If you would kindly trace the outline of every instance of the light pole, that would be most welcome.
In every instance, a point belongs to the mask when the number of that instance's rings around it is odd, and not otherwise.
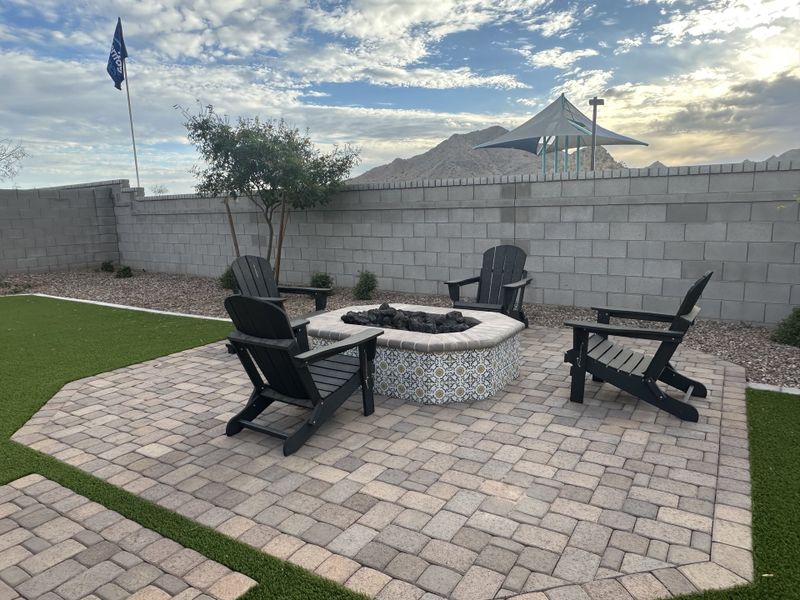
[[[597,106],[600,106],[604,105],[604,100],[596,97],[590,99],[589,103],[593,108],[592,128],[591,145],[590,172],[595,170],[595,160],[596,138],[597,110]]]

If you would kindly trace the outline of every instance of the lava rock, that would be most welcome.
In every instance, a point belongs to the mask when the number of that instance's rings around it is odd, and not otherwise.
[[[435,314],[418,311],[405,311],[393,308],[389,304],[383,303],[376,309],[370,309],[364,312],[349,311],[341,317],[343,322],[355,325],[385,327],[395,329],[434,334],[441,333],[455,333],[465,331],[481,322],[476,319],[464,316],[458,311],[451,311],[445,314]]]

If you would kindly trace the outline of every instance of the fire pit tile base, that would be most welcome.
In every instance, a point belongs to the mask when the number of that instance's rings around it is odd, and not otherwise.
[[[491,397],[518,376],[520,359],[519,346],[519,334],[524,328],[523,324],[502,314],[469,310],[461,310],[464,316],[476,319],[479,323],[465,332],[432,334],[383,328],[383,335],[377,338],[375,380],[377,393],[405,400],[428,404],[440,404],[481,400]],[[376,305],[348,307],[310,317],[307,331],[312,347],[327,345],[363,330],[363,326],[343,323],[340,317],[348,311],[365,311]],[[404,310],[444,314],[453,309],[405,304],[392,304]]]
[[[375,361],[375,388],[377,393],[423,404],[443,404],[453,402],[466,402],[488,399],[516,378],[519,372],[519,337],[515,335],[493,347],[449,352],[427,352],[378,346]],[[309,337],[312,347],[329,345],[335,341],[321,338]]]

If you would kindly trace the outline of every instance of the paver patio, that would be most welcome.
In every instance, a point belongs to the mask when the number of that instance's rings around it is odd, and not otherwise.
[[[708,385],[709,398],[691,400],[700,412],[700,423],[683,422],[607,385],[587,382],[585,405],[569,404],[569,371],[562,354],[572,344],[570,331],[534,327],[523,332],[521,377],[495,398],[469,404],[417,405],[377,396],[375,414],[364,418],[355,396],[293,456],[282,457],[279,441],[247,430],[229,439],[224,434],[225,422],[243,406],[251,387],[236,358],[218,343],[67,384],[13,438],[237,539],[377,598],[477,600],[508,597],[535,600],[660,598],[703,589],[734,586],[752,580],[750,489],[743,368],[682,347],[675,366]],[[298,416],[292,407],[280,409],[289,426]]]
[[[172,597],[181,600],[234,600],[255,585],[255,581],[154,532],[39,475],[31,475],[0,487],[0,598],[11,600],[18,598],[50,600],[114,600],[124,598],[140,600],[164,600]]]

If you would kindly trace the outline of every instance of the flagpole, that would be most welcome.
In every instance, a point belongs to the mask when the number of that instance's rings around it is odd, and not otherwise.
[[[133,151],[135,166],[137,185],[137,187],[141,187],[140,183],[137,154],[136,150],[134,129],[132,117],[132,113],[127,71],[125,58],[122,59],[123,72],[126,90],[128,108],[129,112],[129,117],[131,132]]]

